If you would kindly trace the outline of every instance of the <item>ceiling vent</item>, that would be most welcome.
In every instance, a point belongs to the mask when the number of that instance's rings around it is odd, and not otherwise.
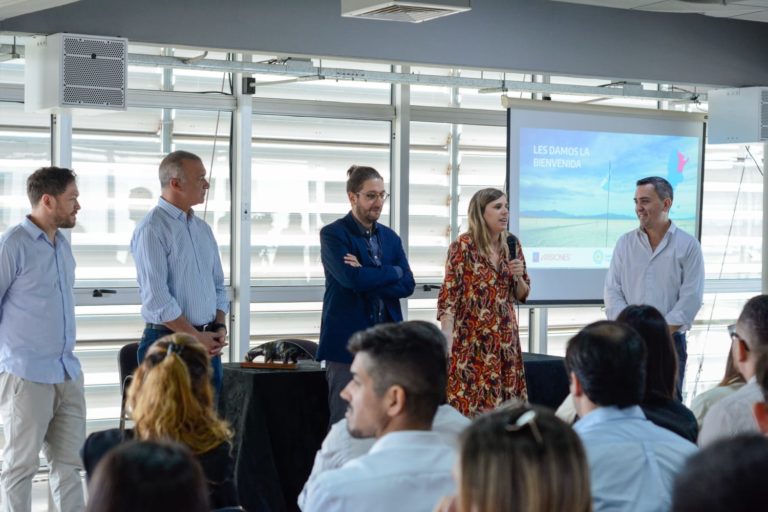
[[[412,0],[392,0],[388,1],[376,0],[341,0],[341,6],[342,16],[356,18],[417,23],[470,10],[470,0],[434,0],[430,1]]]

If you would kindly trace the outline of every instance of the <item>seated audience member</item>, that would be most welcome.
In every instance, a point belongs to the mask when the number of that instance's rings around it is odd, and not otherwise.
[[[123,444],[108,453],[98,467],[89,484],[89,496],[86,512],[165,512],[177,510],[187,512],[205,512],[210,511],[203,472],[199,464],[185,446],[176,443],[147,441],[131,441]]]
[[[311,473],[302,491],[298,502],[302,507],[309,488],[316,478],[325,471],[339,468],[350,460],[368,453],[375,442],[375,438],[355,438],[350,434],[346,418],[342,418],[332,426],[316,455]],[[432,430],[450,444],[457,446],[459,434],[470,424],[470,420],[449,405],[443,404],[438,407],[432,426]]]
[[[592,504],[590,494],[589,471],[583,446],[573,429],[547,409],[523,406],[512,409],[500,409],[476,418],[461,437],[460,461],[457,472],[458,495],[444,499],[436,510],[440,512],[554,512],[592,512]]]
[[[659,426],[668,429],[695,444],[698,434],[698,425],[692,412],[682,404],[676,390],[678,367],[677,355],[669,327],[663,315],[654,306],[644,305],[629,305],[619,315],[615,321],[628,325],[637,331],[646,343],[646,377],[645,390],[640,405],[647,419]]]
[[[768,350],[768,295],[759,295],[750,299],[745,305],[737,321],[735,330],[731,336],[733,357],[741,375],[748,381],[741,389],[714,404],[704,419],[698,442],[701,447],[706,446],[718,439],[732,437],[741,433],[759,432],[753,413],[753,405],[763,399],[760,387],[756,380],[757,361],[762,352]]]
[[[752,433],[718,440],[690,458],[676,480],[674,486],[672,512],[760,512],[768,509],[768,488],[765,484],[765,476],[768,472],[768,437]]]
[[[112,429],[91,434],[86,441],[83,451],[84,466],[88,475],[92,475],[100,459],[112,448],[126,439],[151,440],[173,440],[189,448],[201,465],[207,481],[211,507],[216,508],[240,505],[234,478],[234,462],[231,452],[232,432],[226,423],[218,418],[213,406],[210,361],[206,349],[190,335],[175,333],[159,340],[150,347],[146,357],[135,373],[133,381],[128,390],[128,403],[135,426],[133,430]]]
[[[762,399],[753,404],[753,414],[759,430],[764,434],[768,435],[768,350],[760,356],[757,366],[756,380],[761,389]]]
[[[574,427],[585,448],[590,469],[592,495],[595,512],[606,511],[668,511],[670,506],[673,479],[688,457],[697,451],[694,444],[648,420],[640,407],[645,386],[646,349],[642,337],[632,328],[619,322],[602,321],[588,325],[569,341],[566,350],[565,366],[570,378],[570,386],[577,412],[581,418]]]
[[[348,402],[346,416],[349,433],[356,438],[375,437],[376,441],[368,453],[351,460],[338,469],[322,472],[308,487],[302,507],[306,511],[384,511],[399,510],[412,512],[431,511],[440,497],[454,492],[455,486],[450,475],[456,456],[456,449],[431,429],[438,405],[444,402],[447,376],[446,341],[439,328],[427,322],[413,321],[395,324],[382,324],[357,333],[351,338],[348,348],[354,357],[351,368],[353,379],[341,392],[342,398]]]
[[[745,385],[745,380],[734,363],[731,347],[729,345],[728,354],[724,376],[717,386],[696,395],[691,402],[691,410],[696,417],[700,429],[704,418],[709,410],[715,403],[741,389]],[[735,325],[729,326],[729,331],[735,330]]]
[[[676,398],[677,370],[677,353],[665,318],[656,308],[646,305],[629,305],[619,315],[615,321],[628,325],[637,331],[645,342],[647,357],[645,387],[640,405],[647,419],[659,426],[667,429],[695,443],[698,435],[698,425],[692,412]],[[572,423],[577,417],[571,394],[557,410],[557,416],[564,420]]]

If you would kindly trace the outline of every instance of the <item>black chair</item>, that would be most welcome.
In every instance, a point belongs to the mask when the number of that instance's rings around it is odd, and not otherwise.
[[[125,345],[120,350],[118,356],[118,367],[121,386],[121,405],[119,425],[121,430],[125,428],[126,410],[127,389],[132,380],[134,371],[138,368],[137,352],[139,345],[136,341]]]

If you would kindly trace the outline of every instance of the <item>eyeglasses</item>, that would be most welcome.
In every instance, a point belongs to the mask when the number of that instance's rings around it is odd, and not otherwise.
[[[378,193],[372,192],[367,193],[363,194],[361,191],[355,194],[359,197],[362,195],[364,198],[370,202],[374,202],[376,199],[380,199],[382,201],[386,201],[390,195],[389,193],[385,192]]]
[[[728,331],[730,336],[733,341],[741,342],[744,346],[746,351],[750,351],[750,347],[747,341],[736,332],[736,324],[732,324],[727,326]]]
[[[543,445],[543,438],[539,429],[535,422],[537,414],[535,410],[529,410],[518,417],[516,421],[512,422],[511,417],[509,423],[505,426],[506,432],[518,432],[528,425],[534,438],[539,445]]]

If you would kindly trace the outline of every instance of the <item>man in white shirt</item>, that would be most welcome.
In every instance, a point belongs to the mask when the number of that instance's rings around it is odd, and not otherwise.
[[[687,351],[685,333],[692,325],[695,317],[703,302],[704,278],[704,263],[700,244],[694,237],[676,227],[669,218],[669,212],[673,202],[673,188],[666,179],[659,177],[649,177],[638,180],[634,199],[636,213],[641,224],[637,229],[625,234],[618,240],[614,249],[604,287],[604,300],[608,320],[615,320],[626,306],[646,304],[654,306],[664,315],[674,339],[679,362],[677,390],[681,399],[687,358]]]
[[[350,340],[348,348],[355,356],[351,366],[352,380],[340,394],[348,403],[346,417],[349,433],[356,438],[376,438],[368,453],[349,461],[340,468],[324,472],[308,484],[301,505],[304,511],[364,511],[369,512],[399,510],[430,512],[441,496],[456,492],[451,472],[456,456],[455,447],[431,429],[438,405],[444,401],[446,382],[446,341],[440,330],[428,322],[413,321],[397,324],[382,324],[357,333]]]
[[[747,382],[741,389],[716,403],[705,416],[698,440],[699,446],[704,447],[721,438],[733,437],[742,433],[756,433],[760,430],[753,414],[755,404],[763,400],[762,391],[756,377],[758,362],[761,354],[768,349],[768,295],[759,295],[750,299],[745,305],[737,321],[732,337],[732,353],[734,362]]]
[[[355,438],[349,432],[347,419],[343,418],[332,426],[316,455],[312,471],[298,499],[299,506],[303,508],[309,488],[320,475],[327,471],[339,468],[349,461],[368,453],[376,440],[372,438]],[[444,404],[439,406],[432,425],[432,430],[450,444],[458,447],[458,438],[462,431],[470,424],[470,420],[448,404]]]
[[[587,326],[569,341],[566,352],[565,365],[570,378],[570,389],[580,420],[573,426],[585,448],[589,465],[594,512],[665,512],[670,509],[673,481],[688,457],[698,450],[695,445],[667,429],[657,426],[647,419],[639,405],[643,397],[645,382],[646,353],[645,342],[635,330],[626,325],[611,321],[600,321]]]

